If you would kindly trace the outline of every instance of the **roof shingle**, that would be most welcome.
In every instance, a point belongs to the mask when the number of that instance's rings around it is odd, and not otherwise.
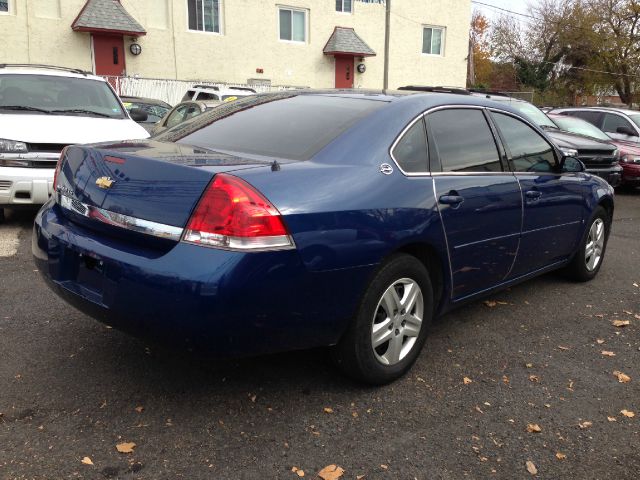
[[[72,30],[81,31],[105,30],[116,33],[144,35],[146,31],[124,8],[118,0],[88,0],[78,16],[72,24]]]
[[[366,44],[355,32],[353,28],[341,27],[335,27],[334,31],[328,41],[323,50],[324,54],[328,55],[341,54],[359,56],[374,56],[376,55],[375,51]]]

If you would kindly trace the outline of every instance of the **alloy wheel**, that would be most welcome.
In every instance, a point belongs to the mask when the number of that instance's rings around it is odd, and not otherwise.
[[[590,272],[594,271],[601,261],[605,238],[605,226],[604,222],[601,218],[597,218],[591,226],[585,247],[585,261],[586,269]]]

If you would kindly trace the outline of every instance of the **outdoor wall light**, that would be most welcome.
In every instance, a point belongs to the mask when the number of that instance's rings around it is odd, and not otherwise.
[[[142,47],[137,43],[132,43],[130,46],[130,50],[131,54],[136,55],[134,56],[140,55],[142,51]]]

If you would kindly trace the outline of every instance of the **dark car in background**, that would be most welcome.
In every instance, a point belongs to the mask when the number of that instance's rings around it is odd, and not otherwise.
[[[124,106],[129,112],[136,111],[140,111],[146,113],[146,118],[142,117],[132,118],[142,125],[148,132],[151,132],[155,124],[161,120],[171,108],[171,105],[161,100],[132,96],[119,96]]]
[[[69,147],[58,161],[54,195],[35,217],[32,250],[39,270],[51,288],[77,308],[112,326],[145,337],[159,337],[226,355],[245,355],[331,345],[334,361],[349,375],[374,385],[393,381],[409,369],[420,353],[432,318],[456,306],[560,267],[573,279],[586,282],[596,276],[602,264],[614,208],[612,187],[600,178],[584,173],[583,163],[561,153],[543,131],[509,105],[467,95],[405,94],[375,91],[312,91],[302,90],[251,96],[218,106],[147,141],[116,142]]]
[[[620,150],[620,163],[623,169],[622,185],[631,186],[640,186],[640,112],[634,110],[609,107],[574,107],[554,109],[552,113],[568,117],[582,119],[592,124],[601,130],[612,139],[613,143],[617,145]]]
[[[223,103],[222,101],[212,100],[190,100],[188,101],[184,101],[178,104],[166,113],[162,119],[156,123],[150,131],[152,135],[156,135],[164,131],[190,119],[198,116],[205,112],[214,108]]]
[[[576,116],[572,116],[553,113],[547,115],[558,125],[564,130],[574,133],[587,136],[601,140],[610,142],[615,145],[619,149],[620,164],[623,170],[621,185],[626,186],[640,186],[640,144],[628,141],[610,138],[607,134],[591,123]]]

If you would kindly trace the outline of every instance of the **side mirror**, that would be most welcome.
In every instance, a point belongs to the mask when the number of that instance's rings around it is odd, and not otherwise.
[[[637,137],[638,135],[636,131],[628,127],[624,126],[620,126],[616,128],[616,133]]]
[[[132,108],[129,112],[131,119],[136,122],[145,122],[148,118],[148,113],[145,111],[141,109],[137,108]]]
[[[560,166],[563,173],[571,173],[584,172],[586,169],[585,165],[578,158],[571,156],[567,156],[563,155]]]

